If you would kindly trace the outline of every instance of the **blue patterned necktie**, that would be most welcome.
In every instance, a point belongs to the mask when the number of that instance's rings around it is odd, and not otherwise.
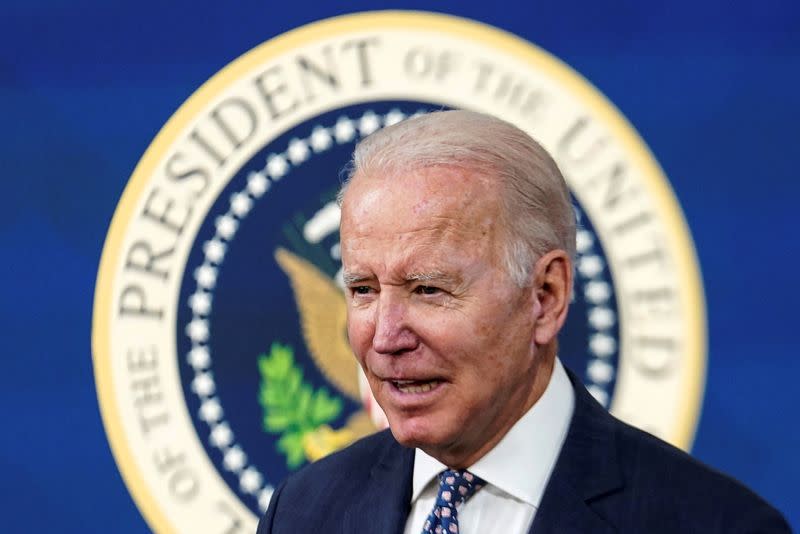
[[[467,471],[446,470],[439,474],[440,484],[436,502],[423,527],[422,534],[457,534],[459,530],[456,506],[464,502],[485,484],[484,480]]]

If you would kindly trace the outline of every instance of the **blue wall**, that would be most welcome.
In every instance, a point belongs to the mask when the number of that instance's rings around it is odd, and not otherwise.
[[[205,0],[169,4],[141,2],[5,2],[0,11],[0,167],[4,183],[0,205],[0,278],[3,282],[0,323],[4,341],[0,388],[0,404],[5,412],[0,452],[4,531],[39,532],[50,526],[61,532],[142,532],[147,530],[116,469],[100,420],[93,382],[90,343],[92,295],[102,244],[117,200],[138,159],[166,120],[199,85],[234,58],[263,41],[302,24],[341,13],[380,8],[434,9],[433,3],[407,2],[385,6],[364,2],[239,2],[235,8]],[[795,271],[800,255],[795,209],[800,193],[796,169],[800,136],[800,4],[792,2],[705,2],[677,0],[669,3],[615,2],[613,8],[591,1],[526,2],[514,7],[462,0],[436,3],[436,10],[476,19],[520,35],[558,56],[586,77],[613,101],[641,133],[668,174],[693,232],[704,276],[709,318],[709,369],[704,405],[693,454],[740,479],[784,511],[795,529],[800,529],[800,509],[793,484],[800,482],[800,429],[795,391],[800,369],[797,353],[797,303],[800,281]]]

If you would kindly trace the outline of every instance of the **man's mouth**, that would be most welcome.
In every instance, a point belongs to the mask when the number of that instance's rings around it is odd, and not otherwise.
[[[392,380],[391,382],[393,386],[403,393],[416,394],[424,393],[432,390],[442,382],[439,380],[434,379],[432,380]]]

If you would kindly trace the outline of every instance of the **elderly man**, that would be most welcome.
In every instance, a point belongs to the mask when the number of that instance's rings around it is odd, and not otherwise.
[[[350,343],[392,430],[378,433],[301,470],[276,490],[258,532],[480,533],[655,532],[789,532],[780,514],[741,485],[709,469],[678,450],[611,417],[557,359],[557,335],[566,319],[572,282],[575,222],[566,183],[550,156],[524,132],[496,118],[465,111],[447,111],[411,119],[378,132],[361,142],[354,153],[351,176],[341,191],[341,241]]]

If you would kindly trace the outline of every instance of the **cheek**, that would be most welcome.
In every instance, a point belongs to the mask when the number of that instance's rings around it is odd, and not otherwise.
[[[363,360],[371,345],[374,332],[374,323],[368,320],[357,312],[349,314],[347,324],[347,335],[350,346],[359,362],[363,364]]]
[[[523,370],[532,347],[531,336],[532,326],[525,321],[523,317],[506,316],[498,315],[494,317],[487,315],[475,323],[470,333],[472,350],[470,356],[473,360],[473,365],[479,375],[479,379],[483,380],[487,383],[503,382],[507,377]],[[503,318],[498,322],[497,318]]]

